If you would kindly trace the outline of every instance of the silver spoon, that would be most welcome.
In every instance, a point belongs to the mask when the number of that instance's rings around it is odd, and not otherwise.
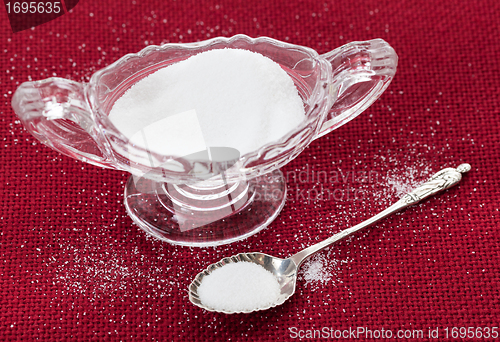
[[[199,273],[189,286],[189,300],[195,305],[206,310],[219,312],[227,314],[238,313],[249,313],[255,311],[268,309],[282,304],[293,295],[295,291],[298,269],[305,260],[317,252],[354,233],[379,221],[384,218],[409,206],[417,203],[427,197],[456,185],[462,178],[462,174],[468,172],[472,167],[468,164],[462,164],[455,168],[446,168],[433,175],[429,180],[405,195],[398,201],[383,211],[369,219],[351,228],[342,231],[323,241],[309,247],[286,259],[277,258],[263,253],[241,253],[229,258],[225,258],[218,262],[211,265],[205,270]],[[280,294],[276,301],[265,307],[260,307],[254,310],[242,311],[224,311],[208,307],[201,302],[198,293],[198,289],[202,282],[203,278],[211,274],[215,270],[229,263],[236,263],[239,262],[251,262],[259,265],[263,267],[275,276],[280,286]]]

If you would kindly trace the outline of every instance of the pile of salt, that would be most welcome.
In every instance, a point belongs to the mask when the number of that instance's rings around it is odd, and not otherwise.
[[[277,63],[259,53],[238,49],[219,49],[204,52],[159,70],[136,83],[117,100],[110,111],[109,118],[116,128],[135,144],[160,154],[181,156],[195,153],[210,147],[229,147],[237,149],[241,155],[255,151],[264,145],[278,140],[298,126],[305,119],[303,103],[291,78]]]
[[[205,306],[219,311],[238,312],[251,311],[265,308],[276,302],[280,294],[280,286],[275,276],[270,272],[261,266],[250,262],[238,262],[227,264],[215,270],[209,275],[204,277],[198,289],[198,293],[200,300]]]

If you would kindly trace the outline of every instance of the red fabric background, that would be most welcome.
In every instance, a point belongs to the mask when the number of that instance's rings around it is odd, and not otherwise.
[[[108,1],[82,0],[70,13],[41,26],[13,35],[5,11],[0,11],[1,162],[0,303],[0,339],[5,340],[261,340],[293,340],[293,329],[391,329],[394,334],[400,329],[438,329],[442,339],[445,328],[460,327],[492,327],[500,325],[499,276],[499,185],[500,4],[497,0],[432,2],[423,0],[301,1]],[[147,238],[127,216],[122,202],[127,173],[94,167],[65,157],[39,143],[25,131],[9,106],[13,91],[24,81],[42,79],[55,75],[85,82],[92,73],[130,52],[137,52],[146,45],[173,42],[188,42],[239,33],[269,37],[311,47],[321,54],[350,41],[383,38],[393,46],[400,57],[396,78],[378,101],[354,121],[316,141],[282,171],[374,172],[378,176],[365,184],[351,178],[330,183],[313,179],[303,182],[289,180],[289,199],[280,216],[265,230],[241,242],[215,248],[176,247]],[[312,281],[302,271],[296,294],[286,304],[265,312],[228,316],[206,312],[189,304],[186,287],[199,270],[220,259],[243,251],[260,251],[283,257],[371,216],[397,199],[403,182],[414,185],[446,166],[454,166],[468,161],[473,167],[459,186],[398,214],[319,255],[330,278],[323,283]],[[324,187],[346,193],[357,189],[363,198],[307,201],[296,194]]]

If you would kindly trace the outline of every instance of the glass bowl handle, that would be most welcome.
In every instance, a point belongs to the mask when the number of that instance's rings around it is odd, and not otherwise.
[[[318,138],[341,126],[354,118],[370,106],[385,90],[395,75],[398,59],[394,50],[388,43],[381,39],[375,39],[369,41],[349,43],[321,56],[332,64],[332,80],[329,90],[333,103],[319,132],[315,138]]]
[[[12,99],[12,107],[28,131],[41,142],[57,151],[74,158],[95,165],[108,168],[114,168],[112,161],[103,152],[105,143],[101,144],[97,141],[105,142],[100,140],[85,95],[85,85],[77,82],[61,78],[50,78],[45,80],[23,83],[15,92]]]

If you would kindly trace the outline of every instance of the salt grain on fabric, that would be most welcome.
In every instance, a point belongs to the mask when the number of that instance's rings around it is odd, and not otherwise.
[[[190,151],[185,147],[192,145],[195,150],[197,138],[208,147],[231,147],[237,149],[241,155],[255,151],[264,145],[278,140],[298,126],[305,119],[303,103],[291,78],[276,62],[258,53],[239,49],[218,49],[204,52],[177,63],[161,69],[136,83],[117,100],[109,114],[109,118],[119,131],[138,145],[144,144],[144,135],[137,132],[147,133],[147,149],[167,155],[183,155],[199,151]],[[169,118],[173,120],[158,128],[162,121]]]

